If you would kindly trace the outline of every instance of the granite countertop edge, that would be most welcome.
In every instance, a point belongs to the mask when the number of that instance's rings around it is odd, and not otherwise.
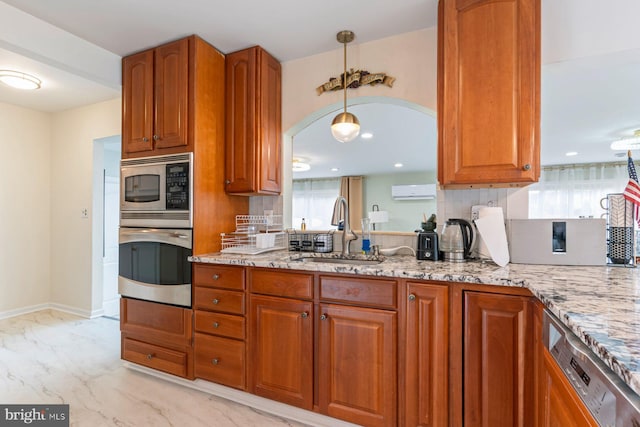
[[[639,269],[610,266],[569,266],[510,264],[502,268],[489,261],[477,261],[462,263],[437,262],[417,260],[412,256],[399,255],[388,257],[382,263],[375,265],[361,265],[299,262],[295,260],[302,257],[331,257],[337,254],[300,253],[283,250],[257,255],[245,255],[214,253],[191,256],[189,260],[194,262],[285,269],[319,272],[450,282],[527,288],[565,325],[571,330],[636,393],[640,394],[640,297],[640,273]]]

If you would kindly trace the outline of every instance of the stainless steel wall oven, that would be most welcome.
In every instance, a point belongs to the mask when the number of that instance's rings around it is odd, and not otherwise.
[[[120,228],[119,237],[119,267],[118,288],[121,296],[187,307],[191,307],[191,264],[187,258],[192,255],[193,241],[192,229],[127,228]]]

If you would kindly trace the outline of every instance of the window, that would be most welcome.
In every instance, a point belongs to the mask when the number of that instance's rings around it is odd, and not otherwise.
[[[581,216],[599,218],[604,212],[599,201],[611,193],[623,193],[628,180],[627,162],[613,163],[585,164],[552,166],[543,168],[539,182],[529,187],[529,218],[577,218]]]
[[[330,178],[326,179],[314,179],[294,180],[292,188],[292,227],[299,229],[303,217],[306,223],[307,229],[312,230],[328,230],[336,227],[330,225],[335,201],[339,194],[340,178]]]

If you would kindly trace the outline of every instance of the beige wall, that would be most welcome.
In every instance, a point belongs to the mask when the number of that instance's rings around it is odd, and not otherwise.
[[[92,292],[92,271],[91,235],[93,216],[92,208],[93,161],[93,140],[121,133],[121,105],[120,98],[52,115],[51,150],[51,303],[88,316],[93,314],[101,308],[102,291]],[[82,219],[80,211],[85,208],[89,209],[89,219]]]
[[[49,114],[0,103],[0,142],[2,146],[3,160],[0,169],[0,237],[0,315],[9,315],[26,307],[33,307],[49,302],[50,269],[49,256],[50,234],[50,182],[50,140],[51,118]]]

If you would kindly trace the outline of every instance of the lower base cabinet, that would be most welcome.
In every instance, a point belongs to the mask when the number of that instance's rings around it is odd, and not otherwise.
[[[192,324],[193,310],[151,302],[127,298],[121,298],[120,305],[121,350],[121,358],[151,368],[171,374],[190,379],[194,379],[193,370]]]
[[[446,285],[425,284],[418,282],[407,282],[407,288],[405,318],[405,344],[403,369],[400,370],[404,379],[404,413],[400,414],[399,426],[444,427],[448,426],[448,395],[449,391],[448,372],[448,338],[449,334],[448,309],[448,289]]]
[[[318,367],[319,392],[319,407],[321,412],[327,415],[366,426],[396,426],[397,394],[397,360],[396,313],[391,311],[358,307],[352,307],[329,304],[320,304]]]
[[[251,295],[249,304],[251,324],[249,338],[252,356],[250,365],[252,373],[249,388],[254,394],[309,410],[313,410],[313,302],[259,295]]]
[[[463,340],[463,416],[465,426],[498,427],[533,427],[535,418],[534,398],[535,398],[533,314],[534,305],[531,297],[464,291]]]
[[[246,383],[245,376],[245,343],[234,339],[224,338],[196,332],[195,337],[196,347],[194,367],[196,377],[204,379],[228,386],[240,389],[244,389]]]

